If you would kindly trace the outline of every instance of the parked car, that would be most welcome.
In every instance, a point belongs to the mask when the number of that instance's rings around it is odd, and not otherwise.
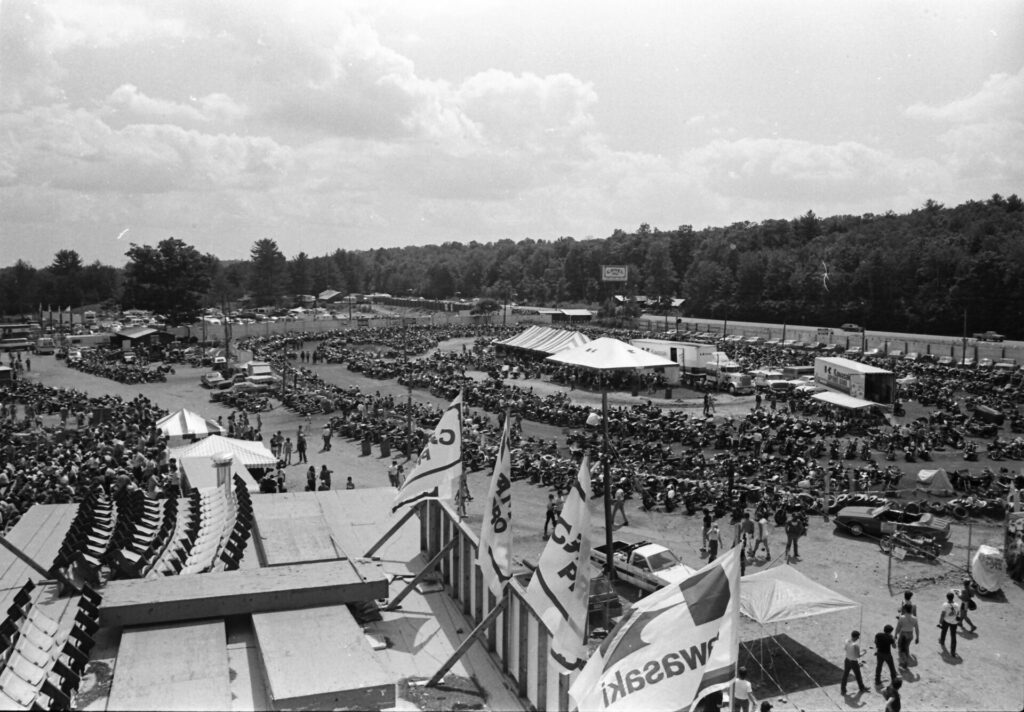
[[[224,390],[215,390],[211,395],[211,401],[218,402],[228,397],[232,397],[244,393],[250,394],[253,393],[263,393],[270,390],[269,386],[255,384],[244,381],[232,385]]]
[[[947,366],[951,366],[955,365],[955,361],[953,357],[948,355],[946,356],[942,356],[938,358],[937,363],[938,365]]]
[[[876,358],[884,355],[881,349],[877,348],[870,348],[864,352],[864,357],[869,358]]]
[[[978,368],[985,369],[989,369],[993,367],[994,363],[993,359],[989,358],[983,358],[978,361]]]
[[[904,356],[904,360],[908,361],[915,362],[920,360],[920,356],[918,352],[913,352],[913,351],[908,353]]]
[[[888,352],[888,357],[897,359],[902,358],[904,354],[902,350],[898,349],[893,349]]]
[[[940,518],[930,513],[912,514],[887,504],[875,507],[863,506],[851,506],[840,509],[835,518],[835,525],[856,537],[866,534],[878,537],[892,533],[897,525],[904,531],[912,536],[946,540],[950,533],[950,523],[948,519]]]
[[[200,380],[203,386],[209,388],[215,388],[225,381],[223,375],[217,371],[212,371],[203,375]]]
[[[965,357],[960,361],[958,365],[964,368],[971,368],[975,367],[976,363],[974,358],[970,357]]]
[[[845,331],[853,331],[858,332],[863,331],[863,327],[860,326],[854,323],[845,323],[841,325],[841,329]]]
[[[861,347],[857,346],[853,346],[845,350],[845,356],[855,358],[862,356],[862,351]]]

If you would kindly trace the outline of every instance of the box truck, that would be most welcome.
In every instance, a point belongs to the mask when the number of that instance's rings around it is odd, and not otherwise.
[[[884,405],[893,404],[896,391],[895,374],[891,371],[841,357],[817,357],[815,361],[815,381],[823,387],[844,393],[854,397]]]
[[[714,344],[673,341],[669,340],[640,338],[630,340],[630,344],[639,348],[677,363],[677,367],[665,369],[666,384],[671,385],[681,385],[694,386],[703,381],[705,376],[705,365],[715,351]]]

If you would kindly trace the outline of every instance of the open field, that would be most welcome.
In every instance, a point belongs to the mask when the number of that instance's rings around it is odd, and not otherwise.
[[[1000,544],[1002,526],[992,521],[953,525],[952,547],[937,565],[914,561],[894,562],[892,588],[887,587],[887,560],[871,540],[846,537],[820,517],[812,519],[808,536],[800,541],[802,559],[795,565],[813,579],[862,604],[861,609],[793,622],[765,629],[744,620],[743,637],[753,655],[748,662],[757,697],[773,699],[777,710],[881,709],[884,703],[878,692],[843,699],[839,694],[844,639],[857,627],[869,643],[885,623],[894,623],[896,607],[905,587],[914,590],[921,615],[921,645],[913,648],[916,659],[903,689],[904,710],[1020,710],[1023,697],[1019,643],[1024,592],[1012,583],[997,597],[981,599],[973,618],[980,628],[978,634],[963,636],[959,646],[961,661],[944,657],[938,645],[935,625],[945,592],[958,584],[966,564],[968,542]],[[202,370],[181,365],[165,384],[124,385],[71,370],[50,356],[33,357],[33,377],[50,386],[76,388],[92,394],[113,393],[129,398],[140,392],[168,411],[185,406],[209,416],[227,415],[231,410],[209,401],[209,393],[197,383]],[[688,566],[700,566],[700,520],[680,513],[643,512],[635,500],[627,505],[630,527],[617,527],[616,536],[631,540],[650,539],[670,546]],[[376,448],[370,457],[361,457],[357,444],[335,437],[331,451],[320,453],[319,430],[326,418],[312,417],[309,462],[319,468],[322,463],[334,471],[333,486],[340,489],[349,475],[357,487],[384,485],[389,459],[381,459]],[[519,480],[513,484],[517,558],[536,560],[545,544],[541,536],[547,490]],[[313,367],[330,382],[405,397],[407,390],[394,382],[369,379],[334,364]],[[262,415],[264,437],[277,430],[293,436],[303,420],[279,407]],[[469,505],[469,524],[479,528],[489,470],[469,474],[470,489],[476,497]],[[670,401],[651,397],[656,404],[701,413],[699,395]],[[752,398],[736,399],[721,397],[718,413],[743,413],[752,406]],[[561,429],[524,421],[524,434],[549,439],[563,435]],[[305,485],[305,465],[288,467],[288,489],[301,492]],[[594,539],[604,540],[600,500],[594,502]],[[939,454],[930,466],[956,467],[959,453]],[[574,391],[575,400],[599,406],[600,394]],[[776,529],[771,550],[777,558],[784,548],[784,534]],[[536,390],[561,389],[549,383],[529,381],[516,383]],[[627,394],[615,394],[611,405],[627,405],[638,401]],[[865,682],[872,684],[874,658],[868,650]],[[441,400],[416,390],[413,398],[441,405]],[[752,565],[748,571],[779,564],[778,558]],[[729,545],[732,528],[723,520],[723,536]],[[899,463],[908,474],[922,466]],[[459,341],[444,344],[444,348],[459,348]],[[908,418],[918,414],[911,407]]]

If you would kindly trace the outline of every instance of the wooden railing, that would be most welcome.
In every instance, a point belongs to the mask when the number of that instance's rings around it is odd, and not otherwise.
[[[548,652],[550,635],[545,625],[525,598],[525,582],[513,578],[506,587],[507,606],[482,637],[481,642],[495,660],[523,701],[535,710],[569,710],[568,689],[572,679],[551,658]],[[438,572],[448,594],[461,605],[461,609],[468,619],[478,624],[496,604],[495,596],[484,586],[480,570],[476,563],[478,537],[464,525],[452,509],[437,501],[427,501],[420,509],[420,549],[428,560],[437,554],[446,543],[454,538],[459,541],[440,562]]]

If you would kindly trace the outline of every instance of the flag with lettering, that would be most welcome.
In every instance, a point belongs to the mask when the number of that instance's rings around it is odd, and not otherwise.
[[[588,500],[591,489],[591,482],[588,458],[584,458],[577,476],[560,513],[556,515],[555,524],[526,592],[526,597],[535,611],[540,615],[551,635],[549,651],[552,658],[567,671],[583,669],[587,654],[584,640],[588,610],[591,573],[590,552],[590,515]]]
[[[445,410],[436,428],[421,452],[417,463],[398,492],[392,508],[393,512],[404,506],[430,499],[452,502],[455,497],[456,489],[463,472],[462,453],[462,396],[461,392]]]
[[[500,598],[505,584],[512,575],[512,552],[511,465],[509,442],[509,426],[510,418],[507,414],[500,439],[483,519],[477,558],[483,581],[495,596]]]
[[[740,574],[739,549],[735,548],[680,583],[667,585],[631,606],[591,658],[568,691],[580,710],[691,710],[708,693],[727,688],[733,678],[738,655],[739,582]]]

